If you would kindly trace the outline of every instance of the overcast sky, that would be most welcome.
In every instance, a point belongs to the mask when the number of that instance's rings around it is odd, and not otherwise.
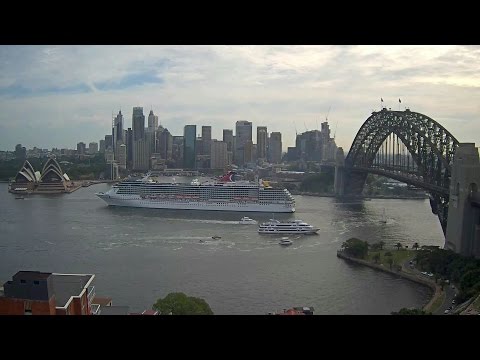
[[[145,116],[152,109],[159,118],[159,122],[174,135],[183,135],[183,125],[196,123],[199,134],[201,125],[212,125],[212,138],[222,139],[222,128],[234,129],[236,120],[253,121],[253,136],[256,141],[256,126],[267,126],[269,131],[281,131],[284,151],[295,143],[295,130],[299,133],[319,127],[327,115],[333,135],[336,127],[336,143],[348,151],[356,133],[372,111],[380,109],[380,98],[384,99],[384,106],[397,110],[407,107],[437,120],[461,142],[473,142],[480,146],[480,47],[474,46],[179,46],[0,46],[0,150],[13,150],[17,142],[29,148],[76,148],[77,142],[97,142],[111,131],[112,112],[123,111],[125,128],[131,127],[132,107],[143,106]]]

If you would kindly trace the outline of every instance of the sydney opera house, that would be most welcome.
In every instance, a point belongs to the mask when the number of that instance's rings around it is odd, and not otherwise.
[[[41,172],[35,171],[32,165],[26,160],[21,169],[17,174],[14,180],[10,185],[9,191],[13,193],[43,193],[45,194],[70,192],[70,180],[65,172],[64,174],[58,162],[52,156],[44,165]]]

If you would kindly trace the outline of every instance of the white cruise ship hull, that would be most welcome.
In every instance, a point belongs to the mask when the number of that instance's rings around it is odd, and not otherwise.
[[[106,202],[110,206],[138,207],[143,208],[171,209],[184,210],[200,210],[223,211],[252,212],[285,213],[292,213],[296,211],[293,205],[282,203],[260,203],[216,201],[215,200],[203,201],[176,201],[165,199],[144,199],[136,195],[120,195],[104,193],[97,193],[96,195]]]

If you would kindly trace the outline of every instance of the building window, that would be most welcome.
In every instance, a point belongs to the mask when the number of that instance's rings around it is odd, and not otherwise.
[[[25,301],[24,304],[24,315],[32,315],[32,305],[31,301]]]
[[[26,283],[26,280],[20,280],[21,283],[24,284]]]
[[[39,285],[39,281],[34,281],[35,286],[36,285]]]

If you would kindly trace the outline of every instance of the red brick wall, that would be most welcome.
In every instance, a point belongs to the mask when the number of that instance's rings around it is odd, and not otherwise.
[[[45,301],[39,301],[19,299],[10,298],[6,298],[2,297],[0,300],[0,315],[25,315],[25,301],[30,301],[31,305],[32,315],[51,315],[55,314],[54,307],[55,309],[55,301],[53,296],[49,302]],[[51,309],[53,304],[53,310]]]

